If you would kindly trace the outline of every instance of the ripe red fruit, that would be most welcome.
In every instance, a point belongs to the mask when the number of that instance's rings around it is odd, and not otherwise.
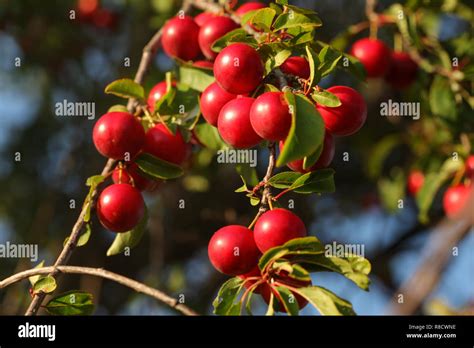
[[[280,67],[281,71],[286,74],[290,74],[307,80],[310,76],[310,67],[308,61],[304,57],[294,56],[288,58]]]
[[[468,201],[471,189],[471,186],[466,186],[459,184],[461,185],[454,186],[447,189],[444,195],[443,200],[443,205],[446,216],[450,218],[456,217],[456,215],[462,211]]]
[[[277,308],[279,312],[287,312],[283,304],[283,300],[277,290],[273,289],[268,283],[265,283],[264,286],[259,286],[262,297],[267,304],[271,303],[270,302],[270,295],[273,291],[274,299],[274,303],[278,303],[278,308]],[[306,281],[294,279],[289,277],[287,272],[282,271],[274,279],[274,280],[292,287],[296,288],[307,287],[312,285],[312,281]],[[308,304],[307,300],[295,292],[290,290],[298,304],[300,310]]]
[[[417,170],[411,172],[410,173],[407,180],[407,188],[410,195],[415,196],[417,196],[416,195],[423,185],[424,181],[424,175],[421,171]]]
[[[474,155],[470,155],[466,160],[465,165],[465,175],[468,177],[474,178]]]
[[[264,139],[272,141],[277,141],[285,139],[291,126],[292,117],[289,111],[289,107],[282,92],[266,92],[255,99],[250,112],[250,122],[255,132]]]
[[[306,229],[304,224],[298,216],[287,210],[281,208],[278,208],[265,212],[257,221],[254,228],[254,236],[255,242],[260,251],[263,253],[269,249],[283,244],[290,240],[306,236]]]
[[[327,89],[330,92],[336,95],[341,100],[341,105],[337,107],[328,107],[320,105],[316,105],[316,107],[324,121],[326,129],[334,135],[345,136],[353,134],[359,130],[365,122],[367,115],[367,108],[366,103],[362,95],[352,88],[345,86],[335,86]]]
[[[116,167],[112,174],[112,179],[115,184],[127,184],[132,185],[132,180],[135,187],[141,191],[152,191],[157,188],[160,182],[155,180],[148,179],[140,174],[138,167],[136,163],[132,163],[125,168]]]
[[[208,247],[208,253],[210,261],[217,270],[228,275],[239,275],[247,273],[254,268],[258,261],[259,253],[254,241],[252,231],[246,227],[237,225],[230,225],[222,228],[215,232],[210,241]]]
[[[359,59],[364,66],[367,73],[367,77],[381,77],[385,75],[390,67],[391,57],[391,51],[382,41],[375,39],[365,38],[357,41],[353,44],[350,54]]]
[[[139,190],[128,184],[113,184],[106,188],[100,195],[97,202],[97,211],[99,220],[104,227],[115,232],[125,232],[130,230],[138,224],[144,215],[144,202]]]
[[[213,62],[205,60],[198,60],[193,63],[194,68],[195,67],[207,69],[213,69]]]
[[[221,87],[230,93],[237,94],[246,94],[254,90],[262,82],[263,69],[263,65],[260,57],[256,50],[248,45],[241,43],[237,43],[229,45],[218,54],[214,63],[214,74],[217,81]]]
[[[222,107],[218,119],[218,131],[224,141],[234,147],[239,149],[250,148],[258,144],[262,139],[255,132],[252,127],[250,120],[250,109],[255,99],[248,97],[241,97],[230,101]]]
[[[217,16],[202,25],[200,30],[198,39],[200,48],[203,53],[208,59],[215,59],[218,54],[211,49],[212,44],[218,39],[227,33],[239,27],[239,25],[233,21],[230,17],[222,16]]]
[[[96,123],[93,130],[93,141],[99,153],[106,157],[118,160],[122,160],[128,156],[131,159],[141,150],[144,140],[145,131],[139,121],[132,115],[126,112],[108,112],[102,116]]]
[[[161,40],[163,48],[166,54],[174,58],[179,58],[183,60],[191,60],[195,58],[199,55],[200,51],[198,42],[199,28],[192,17],[186,16],[181,17],[177,16],[168,21],[163,28],[163,32]]]
[[[287,166],[291,169],[296,172],[305,173],[316,170],[316,169],[325,168],[329,166],[332,161],[334,157],[335,151],[335,145],[334,138],[331,133],[326,131],[325,136],[323,142],[323,149],[318,160],[316,161],[314,165],[309,168],[305,169],[303,167],[303,159],[293,161],[288,163]],[[280,151],[282,151],[284,145],[283,142],[280,142]]]
[[[104,28],[113,29],[117,26],[118,18],[117,14],[107,9],[103,8],[99,8],[98,10],[94,12],[92,17],[92,21],[95,26],[99,28]]]
[[[220,112],[223,106],[228,102],[237,97],[237,95],[229,93],[224,90],[215,82],[207,87],[203,92],[200,99],[200,106],[202,114],[208,123],[214,126],[217,126],[218,118]]]
[[[216,17],[216,15],[212,13],[208,12],[202,12],[194,17],[194,20],[198,26],[202,26],[203,25],[209,21]]]
[[[77,0],[77,5],[78,17],[82,19],[89,19],[99,8],[99,1],[97,0]]]
[[[147,130],[145,137],[145,143],[143,151],[161,159],[178,165],[182,164],[188,154],[188,144],[186,144],[179,130],[178,129],[174,135],[164,124],[160,123]]]
[[[398,89],[403,89],[410,86],[416,79],[418,68],[418,66],[416,62],[412,60],[408,53],[402,52],[392,52],[391,59],[391,65],[385,78],[385,79],[389,84]]]
[[[149,110],[153,112],[156,102],[159,100],[166,94],[167,90],[167,85],[166,81],[160,81],[162,82],[157,83],[150,91],[148,96],[147,103]],[[172,81],[172,86],[176,88],[176,81]]]
[[[250,11],[259,9],[267,7],[265,4],[258,2],[247,2],[236,9],[235,14],[239,16],[243,16],[246,13]]]

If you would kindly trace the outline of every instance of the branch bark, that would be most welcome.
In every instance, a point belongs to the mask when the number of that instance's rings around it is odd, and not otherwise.
[[[54,273],[76,274],[89,275],[111,280],[115,282],[123,285],[140,293],[150,296],[185,315],[192,316],[198,315],[196,312],[180,302],[161,291],[129,278],[106,270],[105,269],[74,266],[51,266],[49,267],[37,268],[31,269],[17,273],[1,281],[0,282],[0,289],[4,288],[17,282],[35,275],[46,275]]]
[[[97,194],[97,190],[93,191],[91,199],[85,203],[77,220],[73,227],[68,240],[54,264],[53,269],[50,275],[54,277],[57,273],[56,268],[67,263],[75,248],[83,226],[84,226],[84,217],[88,208],[95,203],[95,199]],[[139,65],[139,67],[133,80],[141,85],[153,57],[160,45],[160,39],[163,32],[161,28],[151,39],[144,48]],[[43,293],[34,296],[25,314],[27,316],[35,315],[40,307],[46,295]],[[110,158],[106,163],[101,173],[104,176],[109,174],[113,169],[115,167],[116,161]],[[178,13],[186,13],[190,10],[191,4],[191,0],[184,0],[183,5]],[[128,110],[131,114],[135,111],[136,104],[135,100],[129,99],[127,106]]]
[[[396,315],[408,315],[414,313],[433,290],[439,281],[444,269],[452,254],[453,250],[474,225],[474,215],[471,208],[474,207],[474,189],[471,188],[470,197],[462,212],[454,219],[445,219],[435,228],[423,253],[425,257],[418,268],[404,284],[399,289],[394,295],[390,305],[389,312]],[[398,297],[401,293],[404,296],[403,303],[398,303]]]

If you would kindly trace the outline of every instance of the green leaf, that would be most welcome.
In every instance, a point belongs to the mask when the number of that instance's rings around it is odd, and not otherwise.
[[[166,109],[170,109],[170,107],[176,95],[176,90],[173,86],[173,78],[171,73],[167,71],[165,80],[166,82],[166,91],[164,95],[162,97],[155,101],[155,104],[153,109],[156,113],[157,110],[160,114],[172,113],[172,111],[166,112],[162,106],[166,106]]]
[[[83,291],[77,290],[73,290],[62,294],[52,299],[47,303],[45,307],[48,312],[53,315],[61,315],[65,316],[74,315],[90,315],[94,312],[93,296],[89,293]]]
[[[397,167],[392,169],[392,177],[388,178],[383,178],[379,179],[378,183],[378,188],[382,204],[387,210],[391,212],[395,212],[399,209],[398,205],[399,200],[405,198],[405,192],[406,184],[404,174],[400,168]]]
[[[273,316],[274,314],[274,305],[275,297],[273,293],[273,291],[270,292],[270,297],[268,306],[267,310],[265,314],[267,316]]]
[[[120,79],[114,81],[107,85],[105,89],[105,93],[115,95],[124,98],[133,98],[143,100],[144,98],[144,91],[143,87],[139,84],[130,79]]]
[[[117,233],[117,234],[113,242],[107,251],[106,255],[111,256],[123,253],[126,248],[132,249],[139,243],[143,236],[147,225],[148,217],[148,212],[145,207],[145,213],[138,225],[133,229],[129,231],[122,233]]]
[[[91,227],[90,223],[85,223],[85,230],[79,237],[77,241],[76,247],[80,247],[85,245],[89,241],[91,233]],[[66,237],[63,243],[63,245],[64,247],[69,239],[69,237]]]
[[[194,132],[199,141],[207,148],[216,151],[227,148],[227,144],[223,141],[218,132],[217,128],[205,122],[206,123],[200,123],[195,126]]]
[[[308,61],[310,68],[309,88],[310,90],[320,81],[321,77],[319,70],[317,70],[317,66],[320,64],[318,56],[314,51],[309,45],[305,45],[307,46],[305,47],[308,59]]]
[[[294,289],[293,291],[299,294],[307,300],[323,315],[356,315],[352,307],[351,303],[339,297],[330,291],[322,287],[314,286],[309,287]]]
[[[273,288],[278,292],[279,296],[279,300],[278,303],[283,306],[287,313],[291,316],[296,316],[299,314],[299,310],[298,303],[296,299],[294,294],[287,288],[282,286],[277,286]]]
[[[429,221],[428,213],[436,194],[443,184],[456,172],[463,166],[462,161],[456,161],[450,158],[446,160],[438,171],[427,173],[422,186],[416,196],[416,200],[419,210],[419,218],[421,222],[425,223]]]
[[[280,90],[275,86],[271,84],[265,84],[264,92],[280,92]]]
[[[264,8],[247,12],[242,18],[242,24],[249,24],[256,28],[267,32],[271,31],[271,27],[274,19],[276,15],[276,10],[269,7]]]
[[[253,47],[257,47],[257,42],[254,37],[250,35],[243,28],[239,28],[229,32],[222,36],[218,39],[212,44],[212,50],[216,52],[220,52],[224,48],[232,43],[236,43],[238,42],[245,43]]]
[[[141,170],[146,174],[152,178],[163,179],[173,179],[179,177],[184,173],[182,168],[172,163],[165,161],[147,153],[142,153],[136,158],[135,162]]]
[[[368,291],[370,280],[368,276],[371,270],[371,266],[369,261],[361,256],[353,255],[347,255],[343,257],[327,256],[324,254],[319,254],[315,255],[306,255],[295,257],[292,261],[302,265],[306,269],[311,272],[329,271],[338,273],[343,275],[349,279],[362,289]]]
[[[269,179],[267,183],[273,187],[280,189],[284,189],[290,187],[302,174],[296,172],[290,171],[284,171],[286,172],[281,172],[277,174],[276,174]]]
[[[401,140],[400,134],[396,133],[395,134],[391,134],[384,137],[376,143],[374,147],[369,156],[370,160],[366,161],[368,173],[371,178],[375,178],[381,175],[383,167],[385,160],[395,147],[402,143],[402,138]]]
[[[306,173],[298,178],[289,188],[289,190],[293,190],[298,193],[306,194],[313,193],[330,193],[335,191],[334,176],[334,170],[330,168],[326,168],[315,171]]]
[[[306,170],[310,168],[317,162],[321,155],[324,147],[324,141],[318,148],[317,150],[310,155],[303,158],[303,169],[305,169]]]
[[[456,117],[456,109],[457,109],[455,100],[454,95],[450,87],[449,82],[447,79],[439,75],[435,75],[430,89],[429,96],[429,103],[431,110],[433,114],[447,118],[452,119]]]
[[[259,269],[263,271],[269,264],[272,260],[277,260],[284,256],[288,254],[289,250],[281,246],[277,247],[275,247],[268,250],[262,255],[259,261],[258,265]]]
[[[129,112],[126,106],[118,104],[119,105],[114,105],[109,108],[108,111],[109,112]]]
[[[234,303],[237,297],[243,286],[243,280],[237,277],[233,277],[225,282],[221,287],[218,292],[217,296],[213,302],[214,310],[214,314],[223,315],[230,315],[230,313],[235,313],[235,307]],[[240,314],[240,308],[239,311]]]
[[[283,149],[280,154],[277,161],[277,166],[283,166],[290,162],[304,157],[310,155],[322,144],[324,136],[324,122],[314,106],[308,99],[300,95],[294,95],[290,92],[285,92],[284,96],[289,105],[292,117],[292,122],[290,130],[285,142]]]
[[[290,57],[292,53],[291,50],[287,49],[283,49],[277,48],[277,52],[271,52],[274,54],[270,54],[268,58],[265,62],[265,73],[267,74],[275,68],[278,67],[286,61],[286,59]]]
[[[310,236],[308,237],[296,238],[289,241],[285,243],[282,247],[287,248],[290,254],[306,254],[308,253],[315,254],[324,253],[324,247],[320,241],[314,236]]]
[[[41,276],[42,275],[37,275],[29,277],[29,280],[32,286],[34,286],[37,281],[38,281]],[[35,269],[44,267],[44,260],[37,265],[33,268]]]
[[[257,172],[255,167],[251,167],[248,163],[240,163],[242,164],[238,164],[235,166],[236,170],[244,180],[244,182],[249,184],[249,185],[253,186],[257,185],[259,181],[258,178]]]
[[[323,24],[320,19],[316,14],[312,13],[298,13],[294,11],[290,11],[285,13],[280,14],[276,19],[273,26],[275,31],[284,29],[297,28],[311,29],[314,28],[319,27]]]
[[[337,107],[341,105],[341,102],[338,97],[334,94],[326,90],[314,90],[312,94],[311,95],[313,100],[315,100],[318,104],[329,107]]]
[[[32,288],[34,294],[41,292],[48,293],[49,293],[53,292],[56,288],[57,287],[55,279],[51,276],[41,276],[35,283]]]
[[[329,75],[336,67],[338,63],[342,57],[342,53],[334,49],[328,45],[323,47],[318,56],[320,63],[318,68],[319,72],[322,77]]]
[[[366,79],[366,71],[363,65],[358,59],[353,56],[349,54],[343,53],[343,59],[339,61],[339,62],[338,66],[348,71],[357,78],[361,81],[365,81]]]
[[[288,0],[276,0],[276,4],[283,5],[288,5]]]
[[[89,177],[86,181],[86,185],[92,188],[94,188],[96,187],[105,180],[105,177],[101,175],[96,175]]]
[[[296,255],[317,254],[324,253],[324,248],[320,241],[314,236],[309,236],[311,237],[296,238],[289,241],[283,245],[272,248],[266,251],[261,257],[258,264],[260,270],[264,270],[268,266],[271,261],[275,261],[280,259],[288,255]]]
[[[214,78],[212,73],[199,69],[182,65],[179,69],[180,82],[187,85],[191,88],[201,92],[205,90],[208,86],[214,82]]]

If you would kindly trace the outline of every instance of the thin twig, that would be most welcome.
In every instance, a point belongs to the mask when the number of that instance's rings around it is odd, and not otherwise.
[[[271,199],[271,193],[270,186],[267,181],[272,177],[275,166],[276,158],[276,143],[270,143],[268,147],[270,152],[268,165],[267,169],[266,174],[263,179],[264,187],[261,200],[260,202],[260,206],[258,214],[259,215],[263,214],[267,209],[268,204]]]
[[[90,200],[84,204],[83,208],[79,216],[74,225],[68,240],[54,264],[54,268],[67,263],[74,250],[84,224],[84,217],[89,207],[95,203],[95,198],[97,194],[97,190],[94,190]],[[135,76],[134,81],[141,84],[147,71],[153,57],[160,45],[160,39],[163,32],[161,28],[151,39],[144,48],[137,72]],[[45,293],[41,293],[34,296],[25,314],[28,316],[35,315],[40,307],[45,297]],[[114,167],[116,163],[114,159],[109,159],[103,169],[101,175],[108,175]],[[190,9],[190,1],[185,0],[179,13],[187,13]],[[133,113],[137,103],[134,100],[130,99],[127,106],[129,112]],[[53,268],[52,276],[57,275]]]
[[[199,315],[194,311],[174,298],[157,289],[148,286],[135,280],[126,277],[100,268],[96,268],[73,266],[59,266],[57,267],[51,266],[49,267],[37,268],[31,269],[17,273],[1,281],[0,282],[0,289],[4,288],[8,286],[35,275],[45,275],[57,272],[68,274],[79,274],[95,276],[110,280],[123,285],[140,293],[150,296],[185,315],[192,316]]]

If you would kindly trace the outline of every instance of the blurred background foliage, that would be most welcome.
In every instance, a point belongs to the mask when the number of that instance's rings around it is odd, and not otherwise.
[[[100,171],[105,161],[95,150],[90,136],[95,121],[82,117],[56,117],[54,103],[64,101],[95,102],[96,118],[121,100],[102,92],[109,82],[121,77],[134,77],[143,47],[156,30],[179,8],[179,0],[134,1],[118,0],[101,0],[99,14],[89,17],[77,14],[75,19],[70,19],[70,11],[78,8],[76,1],[0,0],[0,242],[39,244],[40,260],[52,263],[76,219],[87,190],[84,179]],[[361,90],[369,103],[368,122],[356,136],[336,139],[336,155],[332,166],[336,171],[336,193],[310,197],[287,194],[282,201],[294,200],[295,210],[307,224],[309,230],[324,242],[362,243],[373,268],[370,293],[358,291],[354,284],[333,274],[319,273],[312,282],[333,289],[338,295],[352,302],[357,314],[387,314],[388,303],[398,288],[414,271],[421,260],[422,251],[434,226],[443,216],[439,192],[434,200],[427,219],[420,223],[416,201],[411,197],[405,197],[406,177],[411,168],[437,172],[444,161],[456,150],[463,160],[471,150],[474,126],[472,101],[456,97],[454,80],[421,71],[415,84],[407,91],[395,91],[381,81],[358,82],[346,73],[331,74],[322,83],[323,87],[338,84],[352,85]],[[130,255],[108,257],[104,254],[115,236],[94,220],[92,237],[87,245],[76,250],[69,264],[105,268],[141,281],[175,295],[184,294],[188,305],[202,313],[210,313],[212,300],[225,277],[214,271],[207,258],[207,242],[214,231],[226,224],[249,224],[256,212],[245,197],[233,192],[242,183],[233,166],[218,164],[211,150],[196,150],[186,177],[163,184],[158,193],[146,195],[150,216],[147,234]],[[402,5],[418,24],[407,33],[428,38],[431,46],[422,49],[429,64],[452,68],[450,57],[459,57],[465,77],[461,86],[472,93],[474,46],[472,40],[473,11],[467,0],[425,1],[409,0]],[[437,285],[418,313],[423,314],[472,313],[474,302],[474,235],[472,229],[460,243],[458,256],[452,257]],[[134,294],[119,285],[86,276],[63,276],[60,282],[60,291],[78,288],[94,294],[97,314],[173,314],[170,310],[150,299]],[[369,35],[367,30],[349,36],[346,29],[365,20],[365,1],[341,0],[295,1],[291,4],[317,10],[325,25],[317,32],[318,39],[346,49],[353,40]],[[380,103],[389,99],[421,101],[422,107],[421,121],[400,117],[380,117]],[[0,314],[21,314],[29,300],[27,282],[22,282],[0,293]],[[176,65],[160,51],[153,62],[144,86],[147,91]],[[35,265],[28,260],[0,259],[0,278]],[[388,26],[379,29],[379,37],[393,47],[396,28]],[[380,1],[377,9],[388,12],[397,10],[395,1]],[[266,153],[260,151],[258,172],[262,175],[266,166]],[[404,197],[403,210],[393,203]],[[309,305],[301,314],[315,314]],[[21,162],[13,161],[17,153],[21,153]],[[179,200],[184,200],[185,208],[179,208]],[[349,161],[342,160],[345,153],[349,154]],[[71,200],[75,200],[75,209],[70,207]],[[124,63],[129,58],[130,66]]]

